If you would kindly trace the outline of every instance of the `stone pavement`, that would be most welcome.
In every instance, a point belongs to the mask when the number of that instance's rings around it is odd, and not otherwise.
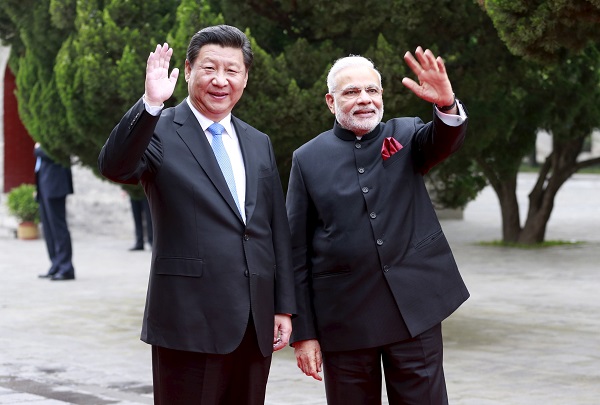
[[[579,244],[532,250],[481,246],[476,242],[500,239],[500,214],[495,194],[488,188],[465,209],[464,220],[446,220],[442,223],[472,296],[457,312],[444,322],[446,375],[451,404],[468,405],[576,404],[589,405],[600,403],[600,176],[578,174],[560,191],[547,232],[547,239],[583,241]],[[0,233],[0,404],[49,405],[152,404],[150,348],[138,339],[147,282],[150,252],[127,252],[132,240],[131,233],[103,228],[100,233],[77,222],[72,228],[77,281],[57,282],[38,279],[37,274],[46,271],[48,263],[43,240],[20,241],[11,237],[9,232]],[[302,375],[296,366],[292,351],[286,349],[275,354],[268,387],[266,405],[325,405],[323,384]],[[527,194],[535,177],[525,174],[519,179],[519,198],[525,211]]]

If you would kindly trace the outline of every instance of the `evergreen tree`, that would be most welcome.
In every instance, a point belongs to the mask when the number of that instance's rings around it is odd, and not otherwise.
[[[171,69],[176,67],[180,69],[180,75],[174,93],[174,98],[173,103],[182,101],[187,95],[187,83],[183,79],[183,75],[185,67],[186,53],[189,42],[194,33],[205,27],[220,24],[224,24],[223,16],[215,14],[207,2],[194,0],[181,0],[176,13],[176,20],[172,30],[168,34],[167,41],[173,49],[173,55],[171,61]]]
[[[98,153],[112,129],[126,110],[143,95],[145,66],[148,54],[157,44],[165,41],[167,34],[176,21],[176,11],[180,1],[153,0],[137,1],[111,0],[102,1],[86,0],[77,2],[75,13],[74,31],[64,43],[57,56],[55,72],[62,103],[65,106],[70,138],[66,140],[72,151],[84,165],[96,169]]]
[[[4,21],[3,28],[6,42],[13,46],[9,62],[10,67],[16,77],[18,107],[20,116],[29,133],[36,141],[41,142],[48,154],[52,155],[55,160],[65,164],[70,164],[70,146],[62,142],[61,137],[69,131],[65,115],[65,109],[60,101],[53,69],[55,57],[69,31],[56,28],[52,23],[49,9],[51,0],[5,0],[0,5],[0,21]]]
[[[524,85],[518,93],[524,99],[534,99],[529,108],[523,108],[529,114],[518,123],[521,128],[525,119],[537,128],[543,128],[552,134],[553,151],[541,165],[537,181],[529,195],[529,206],[523,226],[520,222],[518,205],[513,190],[516,186],[516,178],[508,182],[499,176],[487,176],[499,196],[503,219],[503,239],[510,242],[535,243],[544,241],[547,224],[553,209],[555,198],[561,186],[575,173],[583,168],[600,164],[600,158],[578,161],[585,140],[589,138],[593,129],[599,126],[599,83],[600,55],[594,44],[600,39],[596,25],[600,18],[600,1],[541,0],[525,1],[480,0],[506,45],[512,52],[530,62],[529,86]],[[508,159],[503,155],[488,163],[490,168],[501,167]],[[515,150],[506,150],[509,155]]]
[[[457,96],[466,102],[471,116],[467,138],[462,150],[432,171],[430,178],[437,201],[451,207],[463,207],[489,182],[498,196],[502,213],[502,236],[504,240],[531,243],[542,241],[558,187],[579,169],[597,161],[577,162],[582,143],[596,125],[598,115],[598,51],[588,43],[598,40],[591,24],[597,16],[598,0],[577,3],[564,0],[509,1],[497,0],[440,0],[432,3],[419,0],[378,0],[331,2],[320,0],[246,0],[4,0],[0,5],[0,37],[14,47],[10,65],[17,77],[19,107],[22,120],[33,137],[65,160],[70,154],[95,170],[97,155],[108,134],[126,110],[143,94],[145,61],[157,43],[168,42],[174,49],[172,68],[184,69],[185,54],[190,36],[204,26],[226,23],[247,31],[256,56],[245,93],[234,113],[271,136],[283,180],[286,184],[293,149],[332,126],[333,117],[324,103],[326,71],[337,58],[358,53],[371,58],[383,75],[385,118],[416,115],[429,120],[433,109],[401,85],[402,76],[413,76],[403,62],[403,54],[420,44],[443,56]],[[517,173],[524,158],[533,152],[538,128],[546,128],[554,134],[554,152],[541,167],[539,181],[531,194],[529,212],[522,226],[516,194]],[[180,79],[169,106],[182,101],[187,94],[186,82]],[[560,59],[560,64],[538,65],[539,55]],[[509,52],[502,38],[520,54],[532,56],[531,62]],[[564,33],[570,26],[576,31],[574,44]],[[535,27],[533,34],[521,27]]]
[[[486,9],[498,31],[500,36],[512,52],[526,58],[544,62],[559,62],[568,56],[580,52],[589,45],[600,41],[600,31],[598,27],[600,20],[600,0],[478,0]]]

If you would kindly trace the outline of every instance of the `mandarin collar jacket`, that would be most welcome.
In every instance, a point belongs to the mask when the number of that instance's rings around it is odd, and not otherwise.
[[[292,342],[317,338],[323,351],[353,350],[381,346],[416,336],[439,323],[453,312],[469,296],[428,194],[423,177],[431,168],[457,150],[465,138],[467,123],[454,127],[446,125],[434,114],[433,120],[426,124],[416,117],[395,118],[379,125],[360,139],[335,123],[333,128],[312,139],[294,152],[286,202],[291,229],[298,309],[298,316],[293,319]],[[402,147],[389,158],[383,159],[382,147],[387,137],[394,138]]]

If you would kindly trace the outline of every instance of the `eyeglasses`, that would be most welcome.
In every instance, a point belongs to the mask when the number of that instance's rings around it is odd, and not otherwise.
[[[347,99],[353,99],[357,98],[361,95],[363,90],[367,93],[368,96],[372,98],[376,98],[381,96],[383,90],[377,86],[368,86],[363,88],[359,87],[349,87],[339,90],[332,92],[334,93],[338,92],[341,93],[341,96]]]

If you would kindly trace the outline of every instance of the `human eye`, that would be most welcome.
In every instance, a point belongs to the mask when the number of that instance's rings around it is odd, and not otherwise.
[[[354,97],[358,95],[360,91],[356,88],[348,88],[342,91],[342,95],[348,97]]]
[[[378,95],[380,92],[380,90],[376,87],[368,87],[366,90],[367,94],[371,95],[372,96]]]
[[[211,73],[215,71],[216,70],[214,66],[210,65],[205,65],[201,66],[202,71],[203,70],[207,73]]]

